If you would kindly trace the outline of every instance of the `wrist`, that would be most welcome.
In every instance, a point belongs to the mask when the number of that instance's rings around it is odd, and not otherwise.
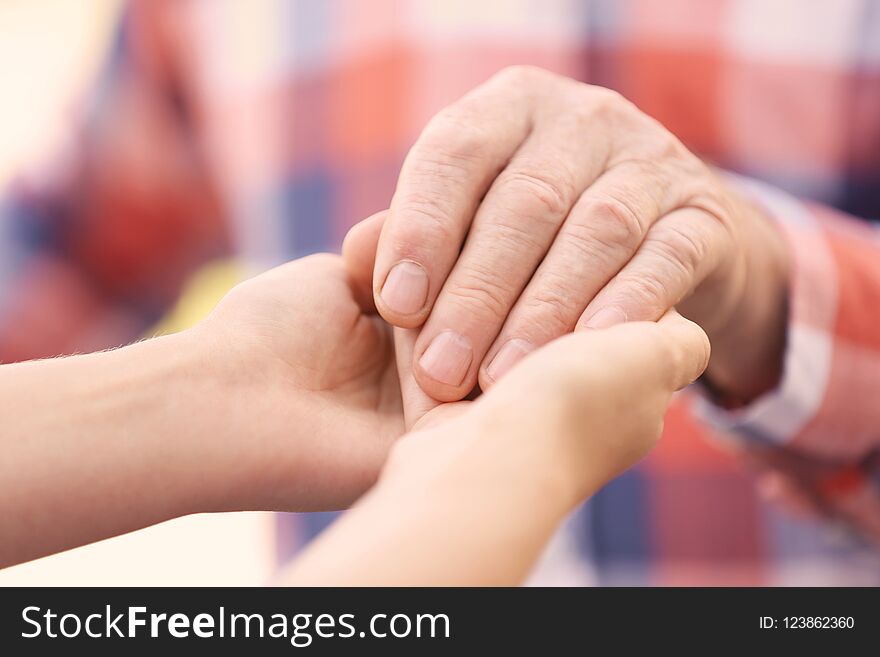
[[[198,332],[186,332],[142,342],[107,352],[15,364],[0,367],[0,410],[5,422],[0,436],[5,458],[0,460],[0,478],[7,483],[8,493],[0,502],[3,529],[17,539],[0,547],[0,567],[192,513],[257,507],[260,499],[260,470],[271,457],[257,436],[247,433],[244,420],[251,399],[240,401],[234,378],[228,375],[229,360]]]
[[[163,482],[157,494],[166,495],[173,516],[204,512],[232,511],[264,508],[265,473],[272,458],[260,433],[260,422],[265,420],[267,399],[257,373],[224,342],[209,331],[196,328],[140,342],[99,356],[107,361],[102,365],[120,372],[115,399],[120,414],[137,416],[131,427],[143,444],[144,464],[152,478]]]
[[[266,351],[244,343],[244,338],[232,339],[204,324],[163,339],[167,349],[176,353],[174,401],[170,401],[171,419],[179,429],[172,433],[182,458],[197,475],[199,492],[193,491],[193,499],[198,501],[200,512],[255,510],[290,510],[291,499],[295,499],[296,475],[299,460],[297,435],[313,417],[302,409],[302,400],[293,392],[289,372]]]
[[[108,360],[103,366],[119,370],[124,378],[119,384],[118,406],[120,414],[136,416],[131,423],[131,434],[136,434],[142,442],[142,451],[150,480],[160,480],[162,488],[157,494],[168,494],[172,516],[211,511],[232,510],[230,502],[244,493],[236,477],[235,460],[240,457],[234,449],[235,406],[230,380],[216,360],[217,353],[203,337],[190,330],[140,342],[100,356]]]

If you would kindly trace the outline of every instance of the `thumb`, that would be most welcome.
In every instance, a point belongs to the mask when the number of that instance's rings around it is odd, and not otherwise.
[[[456,404],[442,405],[424,392],[415,379],[412,369],[414,346],[420,329],[408,329],[394,328],[395,356],[404,411],[405,425],[408,431],[448,418],[450,413],[461,413],[464,405]],[[382,228],[388,213],[386,209],[369,217],[351,228],[344,239],[342,254],[352,285],[355,298],[364,311],[375,311],[372,283],[377,247]]]
[[[626,467],[642,456],[658,436],[666,407],[673,392],[687,386],[703,372],[709,359],[709,340],[699,326],[671,310],[659,322],[634,322],[567,335],[536,350],[527,356],[477,402],[482,414],[511,436],[553,436],[571,438],[579,451],[594,453],[597,468],[615,472],[620,464]]]
[[[451,411],[452,407],[466,406],[464,402],[453,404],[442,404],[425,393],[414,377],[412,369],[414,348],[420,329],[406,329],[394,327],[394,338],[397,369],[400,382],[400,388],[404,411],[404,418],[407,431],[425,427],[438,421],[448,418],[447,412]],[[458,409],[456,413],[462,410]]]
[[[711,354],[711,346],[707,335],[699,325],[679,314],[675,309],[670,309],[656,324],[662,331],[662,340],[665,344],[661,347],[664,351],[658,362],[659,368],[667,367],[673,391],[680,390],[694,382],[706,370]]]
[[[375,311],[372,288],[372,282],[376,253],[380,234],[387,214],[387,209],[376,213],[356,224],[348,231],[342,245],[342,257],[351,280],[355,297],[362,309],[366,311]]]
[[[536,462],[550,462],[590,489],[594,489],[633,464],[647,453],[659,437],[664,414],[672,393],[693,381],[702,373],[709,359],[709,341],[699,326],[672,311],[657,322],[633,322],[567,335],[536,350],[527,356],[474,404],[486,425],[514,440],[529,445]]]
[[[510,378],[510,383],[500,388],[502,381],[492,387],[502,390],[495,397],[523,393],[525,401],[543,392],[582,400],[585,394],[593,396],[612,393],[613,386],[624,388],[627,396],[643,390],[656,390],[669,393],[682,389],[698,378],[706,368],[710,354],[710,344],[705,332],[695,323],[671,309],[658,322],[628,322],[607,328],[576,332],[553,341],[524,358],[505,379]]]

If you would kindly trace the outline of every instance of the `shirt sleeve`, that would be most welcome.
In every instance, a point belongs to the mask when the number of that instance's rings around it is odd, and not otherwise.
[[[202,153],[189,85],[177,51],[173,3],[133,2],[126,6],[103,64],[86,97],[77,103],[66,143],[52,157],[27,173],[21,172],[0,195],[0,363],[115,346],[138,337],[174,300],[184,280],[206,260],[229,252],[225,223]]]
[[[849,520],[865,532],[880,538],[880,493],[876,453],[880,444],[880,231],[871,224],[820,205],[805,202],[758,182],[738,178],[734,180],[782,228],[792,259],[787,336],[780,386],[740,409],[724,410],[703,397],[697,405],[697,413],[744,448],[756,451],[780,450],[815,460],[822,475],[797,478],[822,508]]]

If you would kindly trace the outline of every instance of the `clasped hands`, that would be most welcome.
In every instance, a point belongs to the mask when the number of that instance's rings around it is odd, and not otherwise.
[[[242,380],[236,397],[246,411],[237,430],[259,441],[257,476],[246,476],[256,494],[247,507],[305,511],[344,508],[372,487],[369,493],[300,557],[283,581],[300,584],[508,584],[521,581],[564,516],[601,486],[641,458],[659,437],[670,396],[700,375],[709,359],[709,343],[704,331],[672,310],[658,322],[638,322],[566,336],[537,351],[474,401],[439,402],[423,391],[412,372],[420,330],[393,328],[376,313],[370,283],[383,215],[376,215],[354,228],[346,240],[343,256],[317,255],[293,262],[244,283],[228,295],[205,323],[194,330],[212,335],[197,341],[233,355]]]
[[[294,568],[291,581],[325,583],[511,583],[522,578],[555,527],[573,507],[645,454],[659,436],[669,397],[707,370],[714,383],[744,398],[775,385],[784,330],[785,256],[775,228],[667,131],[615,93],[534,69],[517,67],[503,71],[442,112],[427,126],[404,163],[390,208],[358,224],[347,236],[342,256],[316,255],[284,265],[236,286],[204,322],[185,332],[108,353],[103,361],[79,361],[84,375],[114,357],[122,369],[162,370],[163,392],[158,399],[138,400],[150,439],[141,463],[182,474],[154,482],[158,503],[144,523],[199,511],[250,509],[328,510],[359,503],[316,542]],[[74,521],[40,549],[46,552],[76,544]],[[426,549],[445,554],[426,569]],[[482,394],[474,401],[464,401],[478,384]]]

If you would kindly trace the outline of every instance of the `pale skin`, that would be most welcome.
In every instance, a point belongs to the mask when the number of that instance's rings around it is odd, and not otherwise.
[[[714,347],[707,378],[728,397],[745,402],[776,386],[781,373],[789,268],[787,248],[774,225],[666,129],[615,92],[530,67],[507,68],[439,113],[426,127],[404,162],[379,245],[372,287],[380,314],[396,327],[422,327],[413,356],[414,375],[423,389],[437,400],[463,399],[477,384],[486,391],[526,354],[555,338],[580,328],[609,326],[625,321],[656,320],[674,306],[705,329]]]
[[[389,329],[358,305],[356,289],[339,257],[326,255],[290,263],[233,289],[207,321],[191,330],[103,353],[0,367],[0,415],[3,419],[0,508],[0,566],[26,560],[188,513],[248,509],[323,510],[344,508],[372,485],[393,441],[404,432],[402,405]]]
[[[247,509],[316,510],[342,508],[370,490],[337,527],[310,549],[290,575],[290,582],[335,584],[518,583],[554,529],[571,508],[644,455],[658,437],[669,396],[701,374],[709,356],[707,336],[696,325],[671,312],[661,320],[580,333],[534,353],[501,384],[474,403],[439,404],[421,392],[408,370],[416,334],[398,329],[395,338],[370,303],[370,251],[348,248],[344,257],[321,255],[289,263],[243,284],[230,293],[207,320],[193,329],[109,352],[0,367],[0,413],[4,419],[0,466],[0,567],[16,563],[189,513]],[[354,244],[376,244],[382,217],[362,222],[353,236]]]
[[[521,580],[549,535],[571,508],[641,456],[655,440],[668,397],[707,366],[706,334],[671,311],[675,306],[704,328],[714,347],[706,374],[717,389],[744,402],[775,386],[780,376],[789,262],[781,237],[764,215],[658,124],[615,93],[531,68],[507,69],[435,117],[407,157],[389,212],[362,223],[348,240],[345,262],[326,256],[286,265],[232,292],[208,321],[190,331],[104,354],[0,368],[0,408],[12,431],[4,433],[0,480],[11,482],[0,504],[7,542],[0,547],[0,564],[9,564],[190,512],[247,508],[313,510],[343,507],[370,491],[290,572],[295,583],[514,583]],[[437,405],[463,399],[478,384],[487,393],[475,403]],[[578,329],[579,333],[544,349],[545,344]]]
[[[476,401],[440,404],[421,417],[414,429],[395,445],[377,485],[323,535],[293,565],[284,581],[300,585],[514,585],[523,581],[555,530],[569,513],[608,481],[644,457],[661,434],[664,413],[673,392],[692,382],[705,367],[709,357],[709,342],[698,326],[672,311],[658,322],[643,322],[566,336],[529,356],[504,381]],[[403,336],[400,362],[410,362],[415,335]]]

